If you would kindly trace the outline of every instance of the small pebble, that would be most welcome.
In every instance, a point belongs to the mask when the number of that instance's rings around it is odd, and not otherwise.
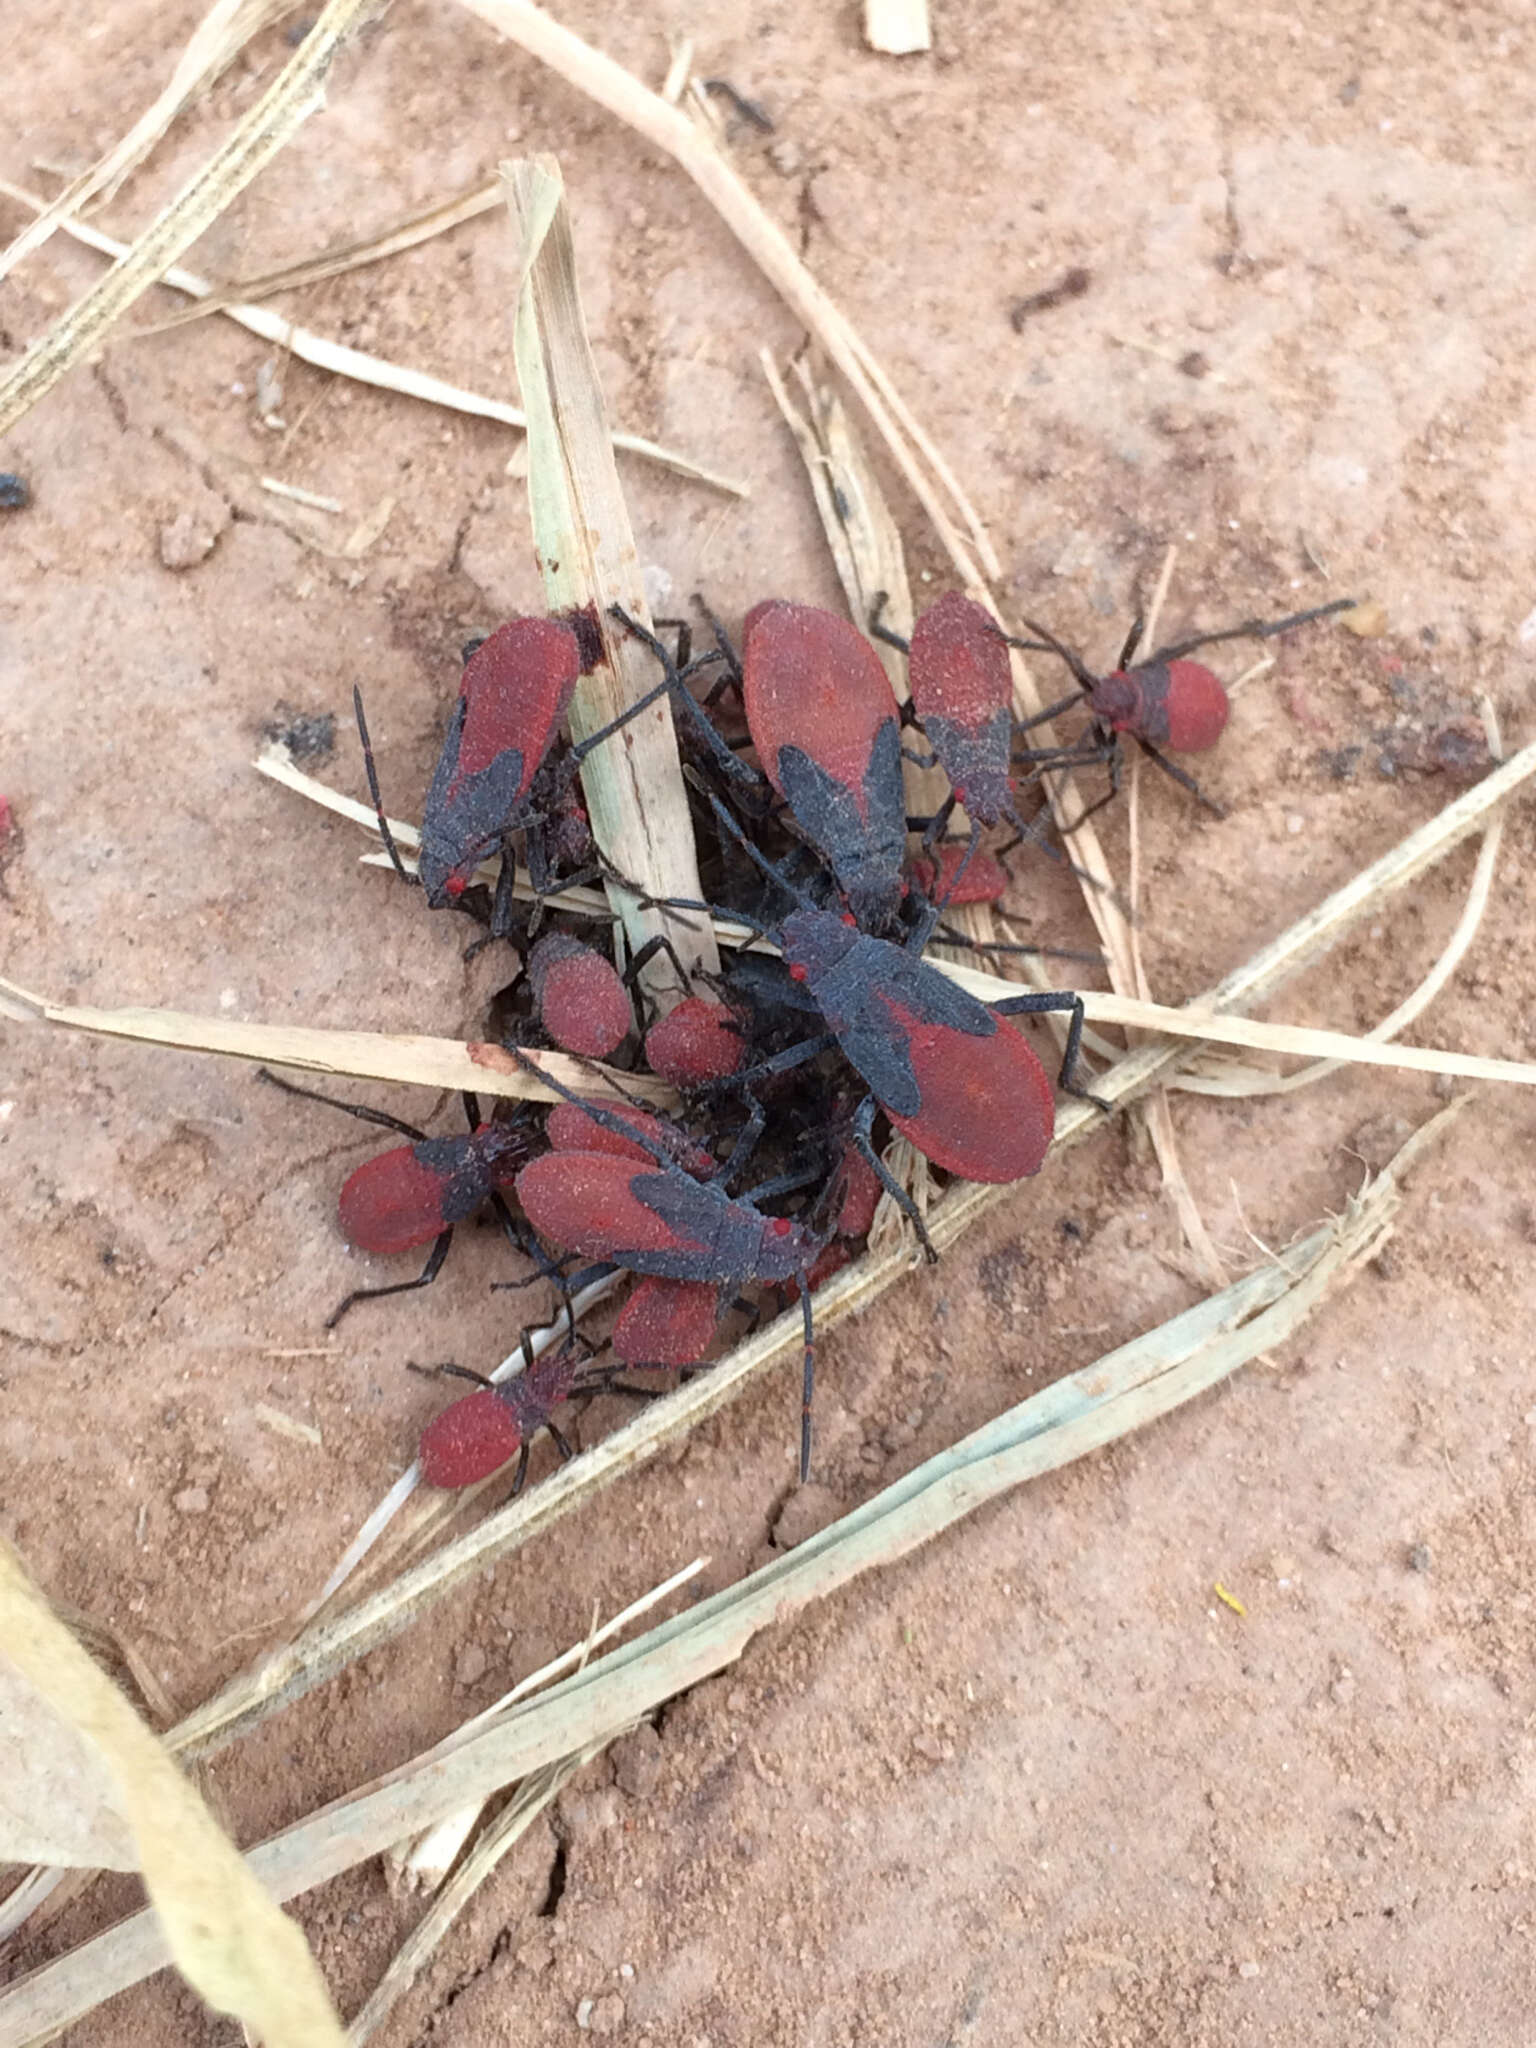
[[[479,1645],[469,1644],[460,1649],[456,1658],[454,1670],[455,1682],[460,1688],[468,1688],[478,1683],[484,1676],[488,1667],[487,1653]]]
[[[662,1773],[663,1763],[661,1738],[654,1727],[644,1724],[615,1744],[613,1752],[615,1784],[629,1798],[644,1799],[654,1793]]]
[[[182,571],[198,565],[211,553],[224,527],[212,517],[185,509],[160,528],[158,539],[159,554],[163,566],[173,571]],[[228,524],[228,513],[226,508],[223,524]]]
[[[1261,1967],[1257,1961],[1250,1959],[1246,1959],[1237,1965],[1237,1974],[1244,1979],[1253,1979],[1259,1975]]]
[[[23,510],[30,504],[31,498],[30,486],[24,477],[14,472],[0,472],[0,510]]]
[[[1430,1571],[1432,1563],[1432,1552],[1428,1545],[1421,1542],[1411,1546],[1407,1554],[1407,1562],[1410,1569],[1418,1573],[1426,1573]]]
[[[588,2027],[596,2035],[614,2035],[623,2028],[626,2017],[626,2008],[623,1998],[616,1992],[610,1992],[599,1998],[590,2007]]]
[[[211,1505],[208,1490],[200,1486],[189,1486],[181,1489],[172,1497],[172,1504],[177,1512],[187,1515],[205,1514]]]

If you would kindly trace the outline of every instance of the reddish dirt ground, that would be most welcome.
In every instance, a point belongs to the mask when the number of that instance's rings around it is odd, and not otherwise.
[[[1514,2043],[1530,2038],[1533,1923],[1533,1100],[1486,1091],[1416,1175],[1391,1249],[1277,1355],[1173,1418],[996,1506],[755,1647],[578,1780],[484,1889],[390,2025],[389,2042],[556,2043],[589,2021],[651,2048],[871,2043]],[[1489,691],[1512,741],[1530,737],[1536,400],[1530,366],[1529,11],[1506,5],[1068,8],[940,7],[931,56],[869,54],[853,8],[634,12],[591,1],[561,18],[655,83],[673,31],[775,117],[775,135],[734,134],[736,164],[852,318],[974,494],[1007,569],[1000,596],[1106,658],[1170,540],[1180,545],[1169,630],[1362,594],[1386,605],[1385,639],[1298,635],[1242,697],[1208,779],[1230,818],[1198,817],[1171,786],[1143,792],[1147,971],[1166,1001],[1208,986],[1450,797],[1398,740]],[[356,858],[356,834],[261,781],[248,766],[268,723],[334,712],[333,783],[361,792],[347,704],[363,681],[390,789],[425,787],[465,635],[540,599],[511,434],[283,363],[279,429],[257,416],[261,342],[215,319],[158,339],[114,335],[0,450],[33,484],[32,508],[0,516],[0,782],[20,828],[0,853],[3,972],[62,1000],[157,1003],[244,1019],[462,1034],[480,1018],[459,932]],[[50,1593],[132,1637],[183,1709],[244,1666],[339,1556],[441,1398],[405,1361],[494,1362],[512,1336],[494,1237],[468,1238],[438,1289],[320,1332],[322,1315],[364,1272],[334,1233],[334,1193],[368,1136],[262,1088],[244,1066],[5,1026],[0,1083],[3,1524]],[[401,0],[337,65],[327,105],[188,258],[212,275],[246,276],[429,203],[525,148],[557,151],[571,192],[587,310],[614,419],[751,480],[745,505],[624,462],[641,559],[734,617],[765,591],[836,601],[809,495],[756,363],[800,331],[681,173],[447,0]],[[216,1763],[215,1789],[240,1840],[253,1840],[413,1753],[692,1555],[713,1590],[767,1555],[791,1479],[789,1371]],[[824,1347],[816,1482],[838,1513],[1004,1407],[1197,1298],[1155,1167],[1120,1118]],[[1335,1209],[1439,1098],[1413,1077],[1353,1072],[1289,1099],[1174,1098],[1191,1189],[1235,1270]],[[106,147],[159,89],[199,9],[126,0],[108,13],[15,0],[0,171],[35,186]],[[512,399],[512,246],[495,215],[393,262],[312,288],[290,310],[325,333]],[[1414,1036],[1461,1049],[1536,1058],[1532,809],[1511,813],[1499,885],[1474,953]],[[1272,1006],[1285,1018],[1366,1029],[1417,981],[1458,916],[1473,858],[1465,848]],[[364,1999],[412,1918],[370,1864],[297,1908],[345,2014]],[[207,483],[182,450],[203,447],[342,501],[338,536],[393,497],[383,535],[355,561],[317,552]],[[141,227],[270,80],[287,49],[276,27],[173,134],[102,218]],[[0,342],[8,362],[97,276],[100,260],[58,237],[5,283]],[[88,2047],[235,2038],[165,1975],[72,2031]],[[90,1930],[133,1892],[115,1880],[7,1959],[13,1975]],[[1083,944],[1082,907],[1052,876],[1036,882],[1042,931]],[[1088,291],[1011,326],[1010,307],[1081,265]],[[931,534],[892,481],[915,567],[947,581]],[[260,1403],[315,1426],[321,1448],[272,1434]]]

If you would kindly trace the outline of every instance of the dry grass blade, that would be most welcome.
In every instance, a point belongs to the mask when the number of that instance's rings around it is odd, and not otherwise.
[[[215,2010],[241,2016],[273,2048],[320,2048],[344,2040],[321,1977],[297,1924],[284,1916],[146,1725],[48,1606],[9,1547],[0,1545],[0,1633],[9,1659],[67,1725],[81,1733],[107,1767],[120,1811],[132,1832],[146,1886],[155,1905],[155,1936],[160,1949]],[[0,2034],[9,2023],[0,2012]]]
[[[649,627],[638,557],[608,433],[604,402],[582,314],[570,225],[558,163],[540,156],[503,167],[508,204],[524,249],[515,323],[515,350],[528,427],[530,509],[549,610],[593,607],[607,659],[579,683],[569,714],[577,740],[606,725],[651,689],[659,677],[649,651],[614,621],[614,606]],[[596,841],[612,866],[652,896],[701,897],[701,882],[669,703],[664,699],[586,757],[581,775]],[[619,891],[612,896],[633,952],[656,936],[669,935],[688,969],[718,970],[718,952],[707,920],[669,933],[663,915]],[[653,995],[685,996],[670,962],[659,956],[646,976]]]
[[[1485,829],[1464,907],[1452,934],[1428,973],[1403,1001],[1364,1037],[1382,1043],[1393,1039],[1433,1003],[1456,972],[1475,939],[1490,896],[1503,837],[1504,819],[1499,813]],[[1293,1093],[1313,1085],[1340,1070],[1341,1061],[1326,1058],[1298,1072],[1283,1076],[1225,1061],[1208,1073],[1179,1072],[1168,1084],[1183,1091],[1236,1097]],[[1502,742],[1492,704],[1484,701],[1491,754],[1497,759],[1502,756]]]
[[[0,980],[0,1013],[17,1019],[187,1051],[209,1053],[330,1075],[342,1075],[514,1098],[555,1102],[560,1095],[499,1046],[413,1035],[328,1030],[311,1027],[254,1024],[154,1008],[98,1008],[55,1004],[8,981]],[[523,1056],[566,1086],[613,1099],[631,1098],[664,1108],[676,1105],[676,1091],[651,1075],[615,1076],[599,1065],[556,1053],[538,1052]]]
[[[450,384],[445,380],[332,341],[264,307],[240,304],[220,308],[225,317],[309,364],[370,386],[471,416],[486,418],[523,432],[526,418],[518,408]],[[614,446],[671,471],[684,478],[738,498],[749,495],[745,484],[723,476],[642,437],[616,431]],[[107,255],[124,256],[129,247],[94,226],[68,219],[60,224],[74,239]],[[216,289],[205,279],[178,266],[171,266],[155,281],[202,300]],[[46,202],[0,178],[0,193],[39,211]]]
[[[240,304],[253,304],[282,291],[293,290],[379,262],[417,246],[497,207],[503,198],[499,179],[479,184],[425,209],[420,209],[371,236],[329,247],[313,257],[298,260],[253,277],[215,287],[206,299],[153,323],[134,328],[135,337],[163,333]]]
[[[111,195],[147,155],[183,109],[204,87],[212,83],[257,33],[288,10],[292,0],[216,0],[191,37],[166,87],[130,130],[91,169],[74,180],[0,254],[0,281],[30,252],[43,245],[68,216],[81,210],[96,194]]]
[[[1423,1129],[1340,1219],[1226,1290],[1027,1400],[770,1565],[598,1661],[535,1703],[444,1753],[435,1751],[351,1798],[308,1818],[251,1852],[249,1864],[279,1900],[310,1889],[442,1814],[610,1738],[664,1701],[736,1661],[759,1630],[781,1622],[871,1569],[894,1563],[991,1500],[1174,1410],[1291,1335],[1331,1291],[1383,1247],[1399,1202],[1397,1176],[1462,1106],[1455,1103]],[[0,1994],[0,2048],[16,2048],[161,1966],[165,1955],[149,1917],[139,1914]]]
[[[329,0],[312,28],[268,90],[219,149],[98,284],[38,339],[0,386],[0,436],[11,429],[71,367],[99,343],[111,327],[281,149],[304,120],[323,103],[325,77],[343,42],[385,0]]]
[[[929,456],[926,470],[891,412],[889,381],[872,373],[870,355],[844,316],[803,265],[790,242],[700,128],[618,65],[526,0],[462,0],[469,11],[545,63],[672,158],[691,177],[781,296],[817,337],[874,418],[899,468],[955,558],[969,560],[973,546],[995,575],[998,566],[980,521],[948,468]]]

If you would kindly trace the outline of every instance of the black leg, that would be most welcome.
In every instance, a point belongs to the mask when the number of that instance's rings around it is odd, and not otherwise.
[[[702,1083],[695,1092],[707,1096],[736,1091],[755,1081],[789,1071],[838,1044],[835,1034],[824,1033],[759,1063],[716,1081]]]
[[[888,593],[882,590],[875,593],[872,601],[867,630],[870,635],[894,647],[905,654],[910,652],[910,642],[882,623],[882,616],[888,600]]]
[[[453,1229],[451,1225],[437,1237],[421,1274],[414,1280],[381,1287],[355,1290],[342,1300],[322,1326],[328,1330],[333,1329],[357,1302],[368,1299],[376,1299],[426,1287],[432,1284],[438,1276],[452,1241]]]
[[[958,948],[968,949],[982,955],[1010,955],[1060,959],[1095,966],[1104,966],[1104,955],[1099,950],[1062,948],[1010,942],[976,940],[941,922],[932,936],[940,942]]]
[[[1116,665],[1117,671],[1125,671],[1131,664],[1145,628],[1145,618],[1139,609],[1124,642]]]
[[[876,1107],[875,1099],[871,1096],[865,1098],[853,1120],[851,1134],[855,1144],[878,1178],[884,1191],[890,1195],[914,1229],[929,1263],[937,1263],[938,1255],[926,1229],[926,1225],[911,1196],[895,1179],[872,1144],[871,1133]]]
[[[1228,816],[1225,808],[1207,795],[1196,780],[1185,771],[1167,758],[1150,742],[1136,735],[1137,744],[1145,755],[1149,758],[1166,774],[1184,788],[1211,813],[1220,819]]]
[[[1072,1016],[1057,1084],[1061,1091],[1090,1102],[1108,1114],[1114,1107],[1077,1083],[1076,1074],[1084,1025],[1084,1007],[1081,997],[1075,993],[1062,991],[1025,994],[989,1004],[989,1008],[999,1015],[1034,1014],[1070,1011]]]
[[[1260,638],[1271,637],[1287,630],[1355,608],[1358,600],[1347,598],[1271,621],[1251,620],[1230,628],[1191,637],[1183,641],[1160,648],[1147,658],[1148,662],[1162,662],[1180,658],[1199,648],[1237,638],[1249,637]]]
[[[1029,632],[1037,637],[1047,651],[1055,653],[1066,665],[1084,692],[1090,694],[1099,680],[1086,666],[1079,655],[1060,641],[1047,628],[1027,619],[1023,622]]]
[[[715,638],[716,646],[727,667],[727,680],[733,681],[739,689],[742,679],[742,672],[740,660],[731,638],[716,615],[699,592],[694,592],[692,601],[702,614]]]
[[[569,1441],[552,1421],[546,1421],[545,1426],[563,1462],[571,1462],[576,1454]]]
[[[336,1108],[358,1119],[396,1132],[418,1143],[426,1141],[427,1134],[422,1130],[384,1112],[362,1105],[353,1104],[298,1085],[284,1079],[264,1067],[258,1067],[256,1075],[292,1095]]]
[[[727,1189],[732,1179],[744,1166],[760,1139],[766,1122],[765,1112],[757,1100],[749,1095],[747,1119],[736,1136],[731,1153],[725,1162],[711,1178]]]
[[[385,815],[374,757],[365,718],[360,688],[354,686],[354,712],[363,751],[366,775],[382,841],[398,876],[411,885],[419,885],[419,878],[406,869],[392,835]],[[462,719],[462,709],[454,714]]]

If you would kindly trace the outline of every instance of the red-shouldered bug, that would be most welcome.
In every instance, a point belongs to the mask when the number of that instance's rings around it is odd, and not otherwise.
[[[595,949],[564,933],[548,933],[533,945],[527,957],[526,972],[533,989],[540,1020],[554,1043],[569,1053],[593,1059],[605,1059],[633,1032],[635,1020],[629,996],[615,967]]]
[[[546,1270],[548,1266],[510,1212],[500,1190],[513,1185],[517,1173],[542,1146],[537,1134],[523,1121],[481,1122],[478,1101],[468,1093],[463,1100],[471,1128],[461,1135],[434,1137],[388,1114],[299,1086],[261,1067],[257,1074],[290,1094],[337,1108],[359,1119],[400,1133],[412,1142],[389,1149],[357,1167],[342,1186],[337,1206],[343,1237],[358,1250],[387,1256],[431,1245],[427,1263],[416,1280],[351,1291],[324,1322],[333,1329],[356,1302],[419,1289],[435,1282],[450,1248],[455,1227],[489,1203],[509,1240]]]
[[[886,592],[876,592],[870,624],[873,634],[907,653],[911,712],[933,749],[926,757],[907,749],[910,758],[923,767],[942,766],[952,791],[924,826],[923,853],[931,861],[957,804],[963,805],[971,821],[969,840],[949,865],[940,847],[940,874],[947,883],[946,891],[928,890],[944,907],[969,901],[998,900],[1003,888],[979,896],[963,893],[982,833],[1007,819],[1015,831],[1004,852],[1026,840],[1059,859],[1042,836],[1039,818],[1025,822],[1018,809],[1010,772],[1014,726],[1012,678],[1006,634],[981,605],[952,590],[917,617],[910,642],[880,623]],[[1081,880],[1099,887],[1097,879],[1068,863]]]
[[[1159,751],[1164,745],[1180,752],[1202,752],[1216,745],[1226,725],[1230,703],[1224,686],[1209,668],[1184,658],[1198,648],[1237,638],[1264,638],[1354,608],[1355,599],[1343,599],[1270,622],[1256,620],[1168,644],[1136,660],[1143,622],[1136,618],[1113,671],[1096,677],[1077,653],[1033,620],[1023,621],[1034,641],[1012,640],[1011,644],[1052,652],[1065,662],[1078,683],[1078,693],[1058,701],[1016,729],[1023,730],[1054,717],[1085,697],[1094,719],[1082,742],[1062,749],[1015,752],[1015,759],[1046,769],[1102,761],[1108,765],[1111,785],[1106,795],[1086,807],[1072,824],[1061,828],[1065,837],[1118,794],[1123,760],[1122,740],[1130,737],[1153,762],[1219,818],[1227,814],[1194,779]]]
[[[512,1492],[516,1496],[525,1482],[531,1440],[541,1428],[547,1428],[563,1459],[574,1456],[571,1446],[551,1421],[552,1414],[575,1392],[582,1390],[582,1361],[575,1346],[568,1343],[533,1360],[520,1373],[500,1384],[484,1383],[478,1392],[461,1398],[439,1413],[423,1430],[419,1447],[422,1475],[428,1484],[447,1489],[461,1489],[489,1476],[516,1455],[519,1461]]]
[[[739,664],[724,635],[713,657],[726,659],[740,687],[750,736],[768,784],[786,801],[801,833],[822,858],[860,922],[884,928],[896,920],[903,900],[902,864],[906,830],[898,707],[888,679],[869,641],[847,620],[818,608],[773,598],[754,605],[744,620]],[[726,778],[737,787],[762,787],[762,779],[738,759],[679,680],[661,642],[616,610],[615,616],[645,642],[669,675],[675,700],[688,714]]]
[[[769,780],[787,803],[800,829],[827,862],[855,917],[865,927],[883,928],[895,921],[902,899],[901,869],[906,839],[899,717],[889,679],[869,642],[849,621],[823,609],[770,599],[752,607],[743,625],[741,666],[743,703],[755,750]]]
[[[518,831],[527,833],[529,870],[536,894],[543,895],[553,884],[550,848],[567,844],[573,817],[567,794],[585,756],[679,683],[676,669],[597,732],[552,758],[577,682],[603,658],[597,623],[590,609],[561,618],[515,617],[469,651],[454,711],[425,802],[417,877],[433,909],[461,900],[479,864]],[[369,785],[384,843],[398,874],[411,881],[388,829],[360,692],[354,688],[354,703]],[[508,933],[515,869],[505,858],[490,919],[493,937]]]

